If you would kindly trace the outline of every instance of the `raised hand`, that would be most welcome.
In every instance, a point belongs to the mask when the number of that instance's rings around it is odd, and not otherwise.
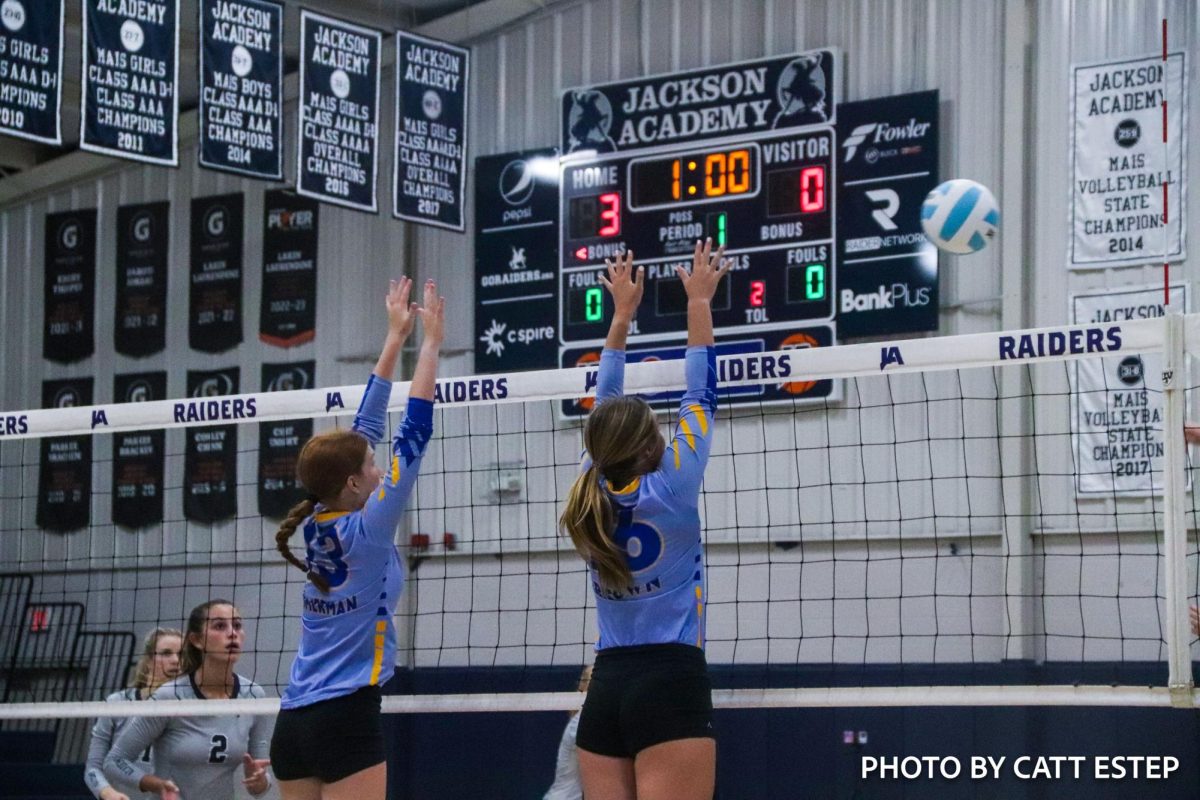
[[[714,254],[712,247],[712,241],[710,237],[703,242],[697,241],[694,251],[691,273],[681,265],[674,268],[683,284],[689,301],[698,300],[710,303],[721,280],[731,269],[733,260],[724,258],[724,246],[719,247]]]
[[[269,782],[265,768],[270,764],[270,759],[255,759],[248,753],[243,753],[243,765],[244,775],[243,784],[250,793],[257,796],[265,792],[269,787]]]
[[[416,303],[410,303],[410,296],[413,280],[403,275],[399,280],[389,280],[389,288],[386,298],[386,304],[388,315],[390,332],[405,338],[412,332],[416,318]]]
[[[613,298],[615,310],[615,317],[629,322],[635,317],[643,295],[644,287],[644,266],[638,266],[635,273],[633,267],[633,252],[628,250],[623,255],[619,255],[614,259],[605,259],[607,275],[600,275],[599,280],[607,289]]]
[[[424,334],[424,341],[436,346],[440,346],[444,339],[444,322],[445,298],[439,296],[436,283],[432,280],[426,280],[424,287],[423,305],[416,310],[421,317]]]

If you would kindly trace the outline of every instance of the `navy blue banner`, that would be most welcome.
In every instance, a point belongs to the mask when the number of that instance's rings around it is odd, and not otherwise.
[[[166,337],[166,313],[169,247],[169,202],[163,202],[117,207],[117,264],[115,330],[114,336],[116,352],[129,356],[142,357],[164,350]]]
[[[81,101],[80,149],[146,162],[176,166],[178,162],[178,0],[139,0],[132,2],[112,0],[84,0],[84,36]]]
[[[138,529],[162,522],[164,515],[163,493],[164,483],[164,444],[165,432],[161,429],[116,433],[113,437],[112,476],[112,518],[114,523],[129,528]],[[114,376],[114,403],[148,402],[167,398],[167,373],[163,371]]]
[[[201,166],[266,179],[281,180],[283,175],[282,118],[283,92],[283,6],[267,0],[201,0],[199,25],[201,33],[199,64],[199,159]]]
[[[469,75],[469,50],[404,32],[396,32],[396,131],[393,186],[393,215],[401,219],[460,231],[464,231],[466,134]]]
[[[264,423],[259,426],[258,492],[259,514],[274,519],[283,519],[293,506],[302,500],[306,493],[296,474],[296,465],[301,448],[313,434],[313,423],[311,419],[294,419]],[[315,387],[315,360],[288,364],[262,364],[262,390],[266,392],[311,389]]]
[[[237,425],[221,425],[186,429],[184,468],[184,515],[186,519],[209,523],[234,517],[237,512]],[[233,367],[221,371],[187,371],[187,396],[193,398],[207,398],[238,394],[240,369]]]
[[[193,199],[191,204],[190,247],[190,279],[188,329],[189,345],[199,351],[214,353],[231,349],[242,341],[243,229],[243,197],[241,193]]]
[[[319,216],[319,203],[286,190],[272,190],[264,193],[263,263],[259,337],[261,341],[279,347],[293,347],[312,341],[315,335],[316,284]]]
[[[846,338],[938,330],[938,261],[936,248],[925,239],[920,220],[920,208],[926,195],[938,184],[938,94],[936,90],[840,104],[838,111],[838,280],[835,308],[839,338]]]
[[[363,211],[377,212],[376,190],[382,34],[377,31],[307,11],[302,9],[297,190],[299,194]]]
[[[557,366],[558,352],[559,263],[558,240],[558,156],[553,148],[475,158],[475,370],[479,373],[508,372],[524,369],[549,369]]]
[[[63,0],[5,0],[0,6],[0,133],[56,145],[61,144],[61,101],[64,5]]]
[[[71,363],[88,357],[94,353],[96,250],[96,209],[46,214],[44,237],[44,302],[43,357],[62,363]]]
[[[41,441],[38,490],[36,509],[36,523],[39,528],[56,531],[70,531],[85,528],[89,524],[92,474],[92,435],[45,438]],[[83,378],[43,381],[42,408],[63,408],[92,405],[93,401],[93,378]]]

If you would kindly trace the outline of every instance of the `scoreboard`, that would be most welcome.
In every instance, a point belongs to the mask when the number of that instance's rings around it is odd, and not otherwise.
[[[729,277],[721,283],[712,306],[719,353],[832,344],[836,284],[837,162],[835,52],[820,50],[791,56],[564,91],[559,190],[559,312],[560,362],[563,367],[591,361],[602,345],[613,314],[611,299],[599,280],[607,259],[632,249],[635,264],[645,267],[646,292],[629,337],[630,360],[671,352],[686,342],[686,295],[673,267],[690,263],[695,241],[709,237],[735,262]],[[779,386],[782,396],[828,397],[832,381]]]

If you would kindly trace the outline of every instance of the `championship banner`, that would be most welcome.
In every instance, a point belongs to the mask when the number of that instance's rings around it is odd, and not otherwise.
[[[166,301],[169,236],[168,230],[169,202],[160,202],[141,205],[122,206],[117,209],[117,273],[115,331],[115,352],[134,357],[142,357],[164,350],[166,335]]]
[[[265,179],[281,180],[283,176],[282,118],[283,98],[283,5],[266,0],[200,0],[199,111],[199,163],[204,167]]]
[[[258,498],[259,514],[276,520],[286,517],[291,508],[305,497],[305,492],[296,475],[296,463],[302,446],[313,434],[313,423],[311,419],[295,419],[265,423],[259,426]],[[314,389],[315,360],[290,364],[262,364],[262,391],[269,392]]]
[[[678,140],[694,141],[806,125],[834,123],[839,94],[840,76],[836,74],[837,50],[821,49],[786,57],[776,57],[672,74],[669,78],[649,77],[563,91],[561,98],[561,145],[564,155],[582,150],[606,153],[654,145],[666,145]]]
[[[380,32],[301,9],[301,43],[297,190],[300,194],[363,211],[377,212],[376,188],[382,36]]]
[[[235,517],[237,510],[237,437],[236,424],[199,428],[189,428],[186,433],[184,468],[184,515],[186,519],[207,523]],[[207,399],[238,393],[239,368],[233,367],[214,371],[187,371],[187,397],[207,400],[198,404],[208,418],[221,419],[221,402]],[[218,409],[217,413],[207,414],[209,407]]]
[[[1081,65],[1073,67],[1071,110],[1071,183],[1069,269],[1080,269],[1181,261],[1186,257],[1187,145],[1187,72],[1184,52],[1175,52],[1165,58],[1154,56]],[[1167,196],[1164,208],[1164,184]]]
[[[39,528],[56,531],[71,531],[87,527],[90,519],[92,464],[92,437],[87,435],[47,438],[41,442],[40,454],[36,522]],[[43,381],[42,408],[57,409],[92,405],[93,379],[88,378]]]
[[[61,125],[62,65],[65,7],[64,0],[6,0],[0,9],[0,129],[1,133],[54,145],[62,144]]]
[[[469,50],[398,30],[396,37],[396,112],[393,190],[393,213],[396,218],[464,232],[467,122],[466,116],[469,79]]]
[[[191,204],[190,257],[191,263],[189,301],[188,334],[190,347],[203,352],[216,353],[231,349],[242,341],[243,229],[243,194],[235,194],[193,199]]]
[[[1140,496],[1163,493],[1164,453],[1162,355],[1134,353],[1075,362],[1071,387],[1074,450],[1077,495]],[[1162,285],[1121,289],[1112,288],[1071,296],[1073,320],[1078,324],[1107,325],[1165,316]],[[1190,297],[1185,283],[1170,286],[1170,304],[1172,311],[1188,310]],[[1191,470],[1186,471],[1190,489]]]
[[[83,40],[80,149],[144,162],[176,166],[178,162],[178,0],[83,0]]]
[[[164,518],[163,490],[164,486],[164,431],[160,429],[116,433],[113,438],[112,473],[112,518],[114,523],[132,529],[142,528],[162,522]],[[167,375],[165,371],[114,376],[114,403],[152,402],[166,399]]]
[[[923,200],[938,183],[939,134],[938,130],[939,94],[934,90],[840,104],[838,111],[837,179],[838,183],[837,234],[839,253],[835,306],[839,337],[846,338],[938,330],[939,289],[938,254],[923,232],[920,216]]]
[[[285,190],[271,190],[264,194],[263,266],[259,337],[262,342],[280,347],[293,347],[313,340],[315,333],[316,285],[319,203]]]
[[[505,372],[522,369],[548,369],[557,366],[559,349],[557,321],[559,302],[558,261],[558,156],[553,148],[479,157],[475,159],[474,180],[475,206],[475,370],[480,373]]]
[[[96,209],[46,214],[44,238],[44,303],[43,358],[61,363],[71,363],[91,356],[94,352],[96,247]]]

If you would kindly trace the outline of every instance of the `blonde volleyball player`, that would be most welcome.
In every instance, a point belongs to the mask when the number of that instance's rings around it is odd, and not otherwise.
[[[180,671],[182,635],[177,629],[155,628],[146,635],[143,642],[143,650],[135,668],[133,686],[105,697],[107,702],[144,701],[162,684],[177,677]],[[104,762],[116,737],[127,724],[130,718],[99,718],[92,730],[85,770],[85,782],[92,793],[98,800],[130,800],[128,792],[132,792],[136,798],[144,796],[134,787],[126,785],[119,789],[111,785],[103,770]],[[150,765],[153,754],[148,750],[141,755],[143,764]]]
[[[671,445],[665,444],[650,406],[640,398],[622,396],[626,335],[643,295],[643,268],[634,272],[632,253],[609,263],[603,282],[614,300],[614,316],[600,361],[596,403],[585,425],[583,470],[572,486],[560,522],[589,566],[597,607],[599,638],[591,683],[580,717],[577,742],[584,797],[588,800],[711,800],[715,782],[715,742],[713,738],[711,692],[704,652],[705,577],[698,499],[712,440],[717,396],[711,300],[719,283],[731,267],[709,241],[696,244],[691,271],[676,268],[687,294],[688,346],[685,358],[686,387]]]
[[[433,402],[439,349],[443,339],[445,302],[432,281],[426,282],[422,307],[408,303],[412,283],[406,278],[392,284],[386,298],[388,333],[351,429],[312,436],[300,453],[296,471],[310,497],[293,508],[275,537],[283,557],[307,572],[300,642],[271,745],[272,763],[284,800],[383,800],[386,793],[386,766],[380,714],[381,685],[391,677],[397,651],[393,615],[403,587],[404,569],[393,540],[433,430]],[[386,411],[396,359],[418,316],[425,332],[404,415],[393,434],[388,451],[388,468],[382,471],[375,464],[374,447],[386,434]],[[307,557],[302,563],[289,549],[288,540],[298,527],[303,531]]]
[[[220,715],[187,717],[144,717],[132,719],[118,736],[105,762],[105,771],[137,786],[139,790],[166,800],[233,800],[238,779],[252,796],[262,795],[270,786],[266,760],[272,721],[270,717]],[[267,696],[260,685],[233,670],[243,650],[245,634],[241,612],[228,600],[214,599],[195,607],[190,613],[184,635],[181,676],[162,685],[151,697],[156,701],[187,700],[252,699]],[[153,748],[153,772],[141,763],[140,758],[147,748]]]

